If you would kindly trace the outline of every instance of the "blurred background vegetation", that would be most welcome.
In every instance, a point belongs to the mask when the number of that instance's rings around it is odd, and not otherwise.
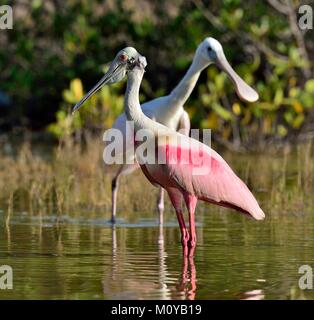
[[[198,45],[205,37],[212,36],[221,42],[228,60],[240,75],[260,93],[260,101],[247,105],[239,100],[229,79],[213,65],[205,70],[185,107],[190,115],[193,128],[212,128],[213,144],[253,192],[267,216],[264,224],[243,221],[234,214],[224,215],[225,209],[214,206],[199,206],[197,215],[199,242],[196,259],[198,298],[234,297],[240,292],[265,292],[267,299],[280,298],[305,299],[314,293],[299,290],[297,269],[303,264],[313,264],[314,214],[314,37],[313,30],[301,31],[298,26],[298,7],[304,3],[314,6],[314,1],[288,0],[42,0],[0,0],[0,4],[11,4],[14,14],[14,30],[0,30],[0,229],[1,260],[13,266],[17,290],[11,290],[14,298],[81,298],[136,297],[143,292],[156,294],[174,286],[181,267],[179,235],[169,200],[166,196],[165,218],[169,225],[163,230],[165,242],[157,241],[157,228],[151,228],[157,220],[155,200],[158,192],[139,171],[123,178],[118,197],[118,216],[122,222],[117,229],[106,228],[111,209],[111,182],[114,171],[104,166],[102,134],[123,110],[125,81],[112,86],[106,86],[72,117],[71,108],[102,76],[117,51],[126,46],[133,46],[148,59],[148,65],[141,89],[141,100],[146,101],[170,92],[187,71]],[[186,281],[191,293],[191,281]]]
[[[125,83],[106,87],[72,118],[70,108],[96,83],[117,51],[126,46],[133,46],[148,59],[149,64],[142,87],[142,102],[168,93],[183,76],[192,60],[196,47],[206,36],[216,37],[222,44],[228,59],[239,74],[259,92],[261,100],[252,104],[243,104],[236,96],[232,85],[225,75],[212,65],[203,74],[186,106],[192,120],[192,127],[212,128],[214,141],[233,149],[262,149],[277,141],[295,143],[296,139],[302,140],[314,135],[314,79],[312,59],[314,52],[313,30],[303,31],[298,28],[298,7],[304,2],[297,0],[242,1],[238,0],[211,1],[191,0],[154,1],[138,0],[67,0],[19,0],[15,1],[1,0],[0,4],[11,4],[14,12],[14,30],[0,30],[0,131],[21,134],[27,132],[48,132],[58,138],[70,135],[80,138],[87,133],[99,132],[111,126],[116,117],[123,111],[123,99]]]

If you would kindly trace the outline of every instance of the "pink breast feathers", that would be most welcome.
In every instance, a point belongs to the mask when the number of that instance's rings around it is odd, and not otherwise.
[[[188,169],[197,168],[206,168],[206,173],[215,173],[221,170],[222,166],[219,160],[215,159],[215,157],[210,154],[210,150],[207,148],[205,149],[200,143],[200,147],[198,148],[193,145],[189,147],[185,146],[168,144],[162,145],[158,148],[158,160],[162,159],[166,164],[170,164],[184,166]]]

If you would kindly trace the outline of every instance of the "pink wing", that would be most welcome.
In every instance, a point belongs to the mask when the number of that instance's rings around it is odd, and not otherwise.
[[[179,134],[180,138],[180,143],[175,142],[164,139],[158,139],[158,154],[163,156],[165,164],[157,166],[147,166],[148,171],[157,183],[171,185],[175,184],[181,190],[197,196],[201,200],[236,209],[248,214],[258,220],[262,220],[265,216],[263,211],[259,206],[255,198],[243,181],[237,176],[221,156],[216,152],[207,146],[191,138]],[[165,183],[165,177],[170,177],[169,181]]]

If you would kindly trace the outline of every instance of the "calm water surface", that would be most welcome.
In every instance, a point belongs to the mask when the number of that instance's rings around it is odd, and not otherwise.
[[[314,230],[313,217],[309,215],[300,217],[290,216],[281,221],[270,219],[264,223],[257,223],[238,216],[225,213],[203,215],[198,218],[198,232],[199,242],[194,259],[182,259],[179,234],[174,218],[169,211],[167,225],[160,230],[154,219],[138,220],[136,224],[120,223],[113,228],[103,220],[83,217],[72,219],[64,215],[59,222],[50,217],[30,218],[25,214],[15,214],[7,234],[1,231],[0,246],[0,262],[14,267],[14,290],[0,291],[0,298],[43,299],[171,299],[245,299],[250,298],[261,299],[314,298],[313,291],[303,292],[298,289],[298,269],[301,264],[309,264],[314,266]]]
[[[216,299],[314,299],[314,290],[303,291],[298,288],[299,277],[298,270],[301,265],[308,264],[314,267],[314,218],[312,185],[307,187],[308,194],[295,195],[297,182],[304,183],[293,168],[288,175],[284,174],[285,183],[271,184],[277,174],[265,175],[265,190],[254,190],[267,216],[266,221],[260,222],[250,220],[232,211],[208,205],[199,205],[197,212],[198,245],[194,259],[183,259],[181,251],[180,236],[174,212],[167,206],[164,229],[158,227],[157,218],[154,212],[139,213],[127,212],[119,212],[120,222],[113,228],[107,221],[109,214],[92,213],[87,211],[66,213],[62,215],[48,215],[44,213],[33,216],[27,212],[13,211],[9,225],[5,223],[6,211],[0,211],[0,265],[7,264],[13,267],[14,275],[14,290],[0,290],[0,299]],[[267,166],[263,160],[258,162],[253,160],[253,164],[260,163],[259,170],[251,170],[251,182],[255,182],[254,174],[258,176],[267,171]],[[279,159],[274,172],[280,171],[282,161]],[[246,167],[240,170],[242,178]],[[275,200],[276,206],[269,203]]]

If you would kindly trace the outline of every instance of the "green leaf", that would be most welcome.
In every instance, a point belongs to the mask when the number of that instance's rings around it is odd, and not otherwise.
[[[224,108],[224,107],[217,103],[213,103],[212,107],[215,112],[223,119],[227,121],[229,121],[233,119],[233,117],[232,113]]]
[[[308,80],[305,84],[305,90],[310,93],[314,94],[314,79],[312,79]]]
[[[303,106],[304,104],[304,107],[309,109],[310,108],[314,107],[314,95],[308,92],[303,92],[300,96],[300,100],[302,104]]]
[[[216,88],[217,91],[221,91],[224,88],[225,76],[223,73],[218,74],[215,78],[215,82]]]
[[[281,137],[283,137],[287,135],[288,131],[286,127],[282,125],[279,125],[277,129],[278,133]]]
[[[280,87],[280,89],[277,89],[274,97],[274,104],[278,106],[279,105],[282,103],[283,99],[283,91]]]
[[[293,121],[292,126],[295,128],[299,128],[303,122],[304,120],[304,114],[298,114],[298,115]]]

